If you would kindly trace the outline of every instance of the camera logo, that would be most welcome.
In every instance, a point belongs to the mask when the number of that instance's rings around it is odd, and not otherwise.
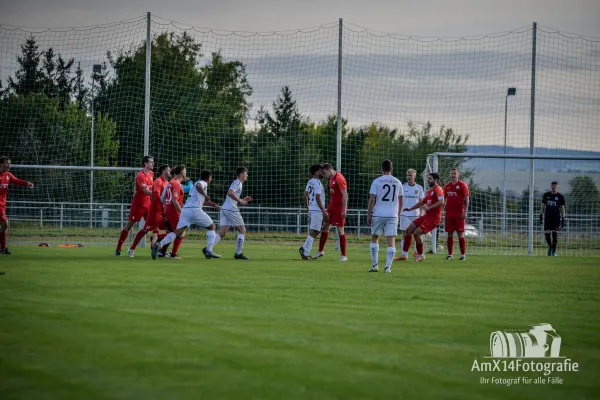
[[[529,329],[521,332],[499,331],[492,332],[490,339],[490,350],[492,358],[559,358],[560,354],[561,338],[549,323],[542,323],[540,324],[531,325]]]

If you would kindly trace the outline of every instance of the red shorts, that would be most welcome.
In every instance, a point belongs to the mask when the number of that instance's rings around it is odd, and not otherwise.
[[[431,232],[433,229],[437,228],[438,224],[431,220],[426,218],[426,216],[421,216],[414,220],[413,222],[416,226],[422,230],[424,234]]]
[[[176,229],[180,218],[180,213],[179,213],[173,208],[168,209],[170,210],[165,211],[165,217],[166,219],[165,224],[169,226],[173,229]]]
[[[445,221],[445,231],[448,232],[464,232],[465,228],[465,219],[460,218],[460,214],[449,214],[451,215],[446,214]]]
[[[129,213],[128,220],[134,222],[139,222],[142,218],[147,219],[148,207],[141,207],[133,205],[132,205]]]
[[[0,221],[7,221],[8,219],[6,215],[5,209],[4,207],[0,207]]]
[[[167,226],[163,217],[163,213],[162,212],[158,212],[153,215],[148,215],[148,219],[144,227],[144,230],[149,231],[154,231],[155,229],[171,231],[170,227]]]
[[[331,207],[327,209],[330,219],[330,224],[337,227],[344,227],[345,225],[345,218],[342,218],[342,208],[340,207]]]

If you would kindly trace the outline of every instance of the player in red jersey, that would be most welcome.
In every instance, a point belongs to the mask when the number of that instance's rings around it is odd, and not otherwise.
[[[442,189],[439,185],[439,174],[434,172],[427,175],[428,184],[430,188],[423,199],[410,208],[406,208],[402,211],[411,211],[420,207],[426,211],[425,215],[420,216],[411,223],[405,233],[402,255],[401,255],[394,260],[405,261],[408,259],[408,251],[411,245],[413,234],[415,239],[418,254],[414,261],[419,262],[424,261],[423,244],[421,236],[435,229],[441,223],[441,217],[444,201],[444,193]]]
[[[152,193],[151,189],[153,182],[154,175],[152,171],[154,164],[153,156],[144,156],[141,163],[143,168],[136,176],[136,190],[131,205],[127,223],[121,232],[115,253],[115,257],[121,255],[122,246],[126,239],[131,229],[135,223],[140,221],[142,218],[147,219],[147,214],[150,203]]]
[[[163,217],[164,209],[161,200],[161,196],[164,189],[169,182],[171,175],[171,168],[167,165],[161,165],[158,169],[159,176],[152,185],[152,193],[150,206],[148,210],[148,217],[143,228],[139,230],[134,239],[128,253],[129,257],[134,257],[135,250],[138,244],[148,232],[153,231],[152,246],[156,240],[154,236],[161,230],[172,231],[170,224],[166,223]]]
[[[171,181],[167,184],[161,197],[163,201],[165,217],[171,227],[177,227],[183,206],[184,191],[180,182],[186,179],[186,170],[184,166],[176,166],[170,171],[173,177]],[[171,259],[181,260],[177,253],[183,239],[183,235],[182,237],[177,237],[174,241],[173,249],[170,256]],[[166,244],[161,241],[159,246],[155,245],[152,248],[151,258],[156,260],[159,248]]]
[[[8,228],[8,219],[6,215],[6,202],[9,184],[14,184],[20,186],[27,186],[30,190],[34,187],[33,183],[16,178],[13,174],[9,172],[11,164],[11,160],[7,156],[2,156],[0,159],[0,254],[11,255],[10,251],[6,247],[6,240]]]
[[[451,181],[444,186],[445,206],[446,211],[445,216],[445,230],[448,234],[447,242],[448,250],[448,255],[445,260],[453,260],[454,231],[457,232],[459,239],[459,246],[461,254],[460,260],[466,260],[466,242],[464,234],[465,226],[465,221],[467,217],[469,202],[469,192],[468,185],[459,179],[459,172],[457,168],[451,169]]]
[[[344,230],[348,202],[347,183],[343,175],[335,170],[331,164],[323,164],[322,173],[324,177],[329,178],[330,198],[330,202],[327,211],[329,217],[329,221],[324,220],[319,246],[319,250],[312,259],[314,259],[324,256],[324,247],[326,243],[331,225],[336,226],[339,235],[341,255],[340,261],[347,261],[346,252],[346,236]]]

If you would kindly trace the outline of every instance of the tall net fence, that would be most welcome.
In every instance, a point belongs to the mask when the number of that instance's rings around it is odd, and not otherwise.
[[[311,164],[329,162],[337,166],[336,157],[341,156],[341,170],[349,184],[348,232],[367,236],[366,211],[370,183],[380,172],[381,160],[391,158],[397,175],[403,182],[407,168],[422,169],[428,155],[437,152],[477,152],[529,154],[531,141],[533,52],[535,47],[535,151],[555,154],[600,156],[600,137],[595,133],[600,120],[600,40],[561,33],[545,27],[528,27],[479,37],[459,38],[418,38],[375,32],[344,22],[285,32],[230,32],[186,26],[156,17],[142,17],[101,26],[50,30],[0,26],[0,152],[11,157],[14,174],[37,184],[33,191],[11,186],[8,210],[13,236],[23,232],[65,240],[73,232],[91,242],[109,243],[124,221],[133,192],[133,179],[146,145],[158,164],[185,165],[192,180],[205,168],[215,173],[209,192],[218,203],[223,201],[237,165],[249,168],[249,179],[243,190],[255,200],[243,211],[251,231],[274,240],[305,233],[307,217],[301,200]],[[145,137],[146,73],[146,36],[152,37],[149,70],[149,133]],[[474,187],[497,189],[482,173],[472,175]],[[341,105],[341,146],[337,145],[338,105]],[[56,169],[92,165],[116,170]],[[585,173],[595,177],[599,166],[592,163]]]

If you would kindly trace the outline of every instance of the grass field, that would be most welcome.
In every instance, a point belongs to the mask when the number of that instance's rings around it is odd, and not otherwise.
[[[441,255],[428,255],[425,263],[394,263],[392,274],[367,273],[370,263],[367,244],[353,244],[349,250],[349,263],[338,263],[339,254],[331,248],[324,259],[308,262],[298,259],[297,244],[246,243],[245,253],[251,261],[233,260],[233,242],[224,242],[214,249],[225,257],[219,260],[204,260],[197,241],[184,243],[180,253],[184,261],[151,260],[147,249],[138,249],[135,259],[114,257],[112,247],[89,247],[69,249],[11,246],[12,256],[0,256],[0,377],[0,399],[12,399],[329,399],[386,399],[391,398],[424,399],[565,399],[598,398],[600,387],[600,268],[598,258],[472,256],[465,262],[446,262]],[[474,359],[489,356],[489,338],[492,331],[520,328],[539,322],[550,322],[562,338],[561,354],[579,363],[579,372],[552,372],[563,379],[563,384],[500,385],[479,383],[481,378],[544,377],[541,372],[471,372]],[[379,265],[385,262],[383,245]]]

